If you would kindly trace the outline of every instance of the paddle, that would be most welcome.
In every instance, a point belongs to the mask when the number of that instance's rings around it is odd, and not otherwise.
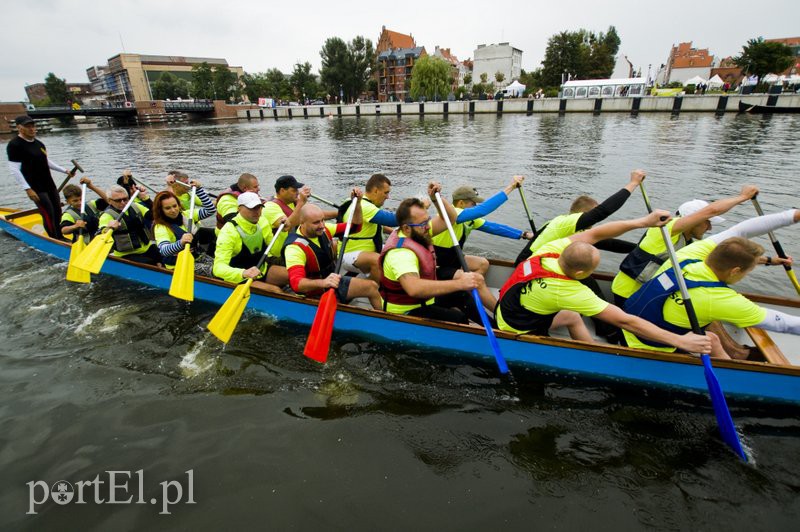
[[[705,378],[722,438],[743,461],[747,460],[735,427],[720,384],[713,370],[710,359],[709,354],[701,354]],[[690,298],[673,244],[665,226],[660,226],[661,234],[668,252],[683,301],[694,334],[704,334],[699,325],[694,307]],[[639,184],[648,212],[652,212],[652,208],[643,185]]]
[[[73,166],[72,170],[68,172],[67,176],[62,182],[58,188],[56,192],[61,192],[71,178],[75,176],[77,171],[85,173],[83,169],[79,163],[74,159],[72,159],[71,162]]]
[[[329,200],[323,198],[314,194],[310,194],[311,197],[323,203],[325,203],[337,209],[341,206]]]
[[[337,306],[336,290],[330,287],[320,299],[315,317],[304,348],[304,355],[320,363],[324,363],[328,356]],[[339,274],[354,215],[358,205],[351,210],[347,221],[344,235],[341,243],[335,268],[335,273]],[[355,199],[360,202],[360,197]]]
[[[169,292],[170,296],[188,301],[193,301],[194,297],[194,284],[195,262],[190,243],[186,243],[183,250],[178,253]],[[187,222],[187,233],[191,234],[195,203],[196,188],[192,186],[191,193],[191,200],[189,212],[189,218]]]
[[[75,267],[97,274],[100,270],[113,246],[113,230],[107,229],[95,237],[75,261]],[[123,209],[114,219],[118,221],[131,206],[138,195],[140,191],[135,191]]]
[[[70,256],[66,276],[66,280],[73,282],[84,283],[88,283],[92,280],[90,273],[74,266],[75,262],[84,250],[86,246],[83,236],[84,229],[82,227],[78,229],[77,238],[73,241],[70,252]],[[82,184],[81,203],[81,207],[80,212],[82,221],[85,211],[85,204],[87,184]]]
[[[502,354],[494,332],[485,311],[477,289],[472,289],[471,292],[485,330],[498,367],[501,374],[507,374],[509,371],[507,364]],[[453,245],[459,258],[463,272],[470,272],[468,267],[462,250],[460,246],[454,230],[448,217],[440,194],[436,192],[435,197],[441,214],[447,226],[451,239]]]
[[[768,234],[774,248],[779,257],[783,259],[788,258],[780,243],[777,239],[772,231],[769,231]],[[782,264],[790,280],[794,286],[798,294],[800,295],[800,284],[790,264]],[[757,195],[752,198],[753,204],[758,215],[764,217],[764,213],[757,199]]]
[[[521,198],[531,229],[534,238],[536,238],[537,233],[534,221],[533,220],[522,186],[520,185],[518,188]]]
[[[234,289],[232,293],[207,326],[208,330],[224,343],[229,341],[245,309],[250,297],[250,289],[253,279],[249,277],[244,284],[240,284]],[[285,223],[282,223],[275,232],[273,238],[255,267],[260,269],[280,234],[283,230]]]

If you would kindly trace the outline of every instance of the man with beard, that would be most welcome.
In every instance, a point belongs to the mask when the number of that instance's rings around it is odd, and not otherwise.
[[[374,308],[378,310],[382,308],[382,302],[375,281],[341,276],[336,270],[336,247],[333,242],[333,236],[341,237],[345,232],[347,223],[325,224],[325,212],[315,204],[305,204],[300,210],[300,224],[295,232],[288,234],[283,252],[291,286],[296,293],[318,298],[328,289],[334,289],[338,302],[345,303],[357,297],[367,297]],[[356,198],[351,227],[352,232],[360,229],[362,215],[360,205],[362,193],[358,188],[354,188],[352,195]]]
[[[446,211],[433,219],[429,216],[421,200],[417,198],[408,198],[401,203],[396,212],[398,227],[390,236],[384,246],[379,259],[383,273],[380,289],[384,302],[384,308],[387,312],[461,323],[469,323],[465,310],[437,303],[436,298],[457,292],[478,289],[484,306],[493,310],[496,301],[485,284],[484,277],[480,273],[457,271],[452,280],[437,280],[435,255],[431,237],[448,230],[443,216],[447,216],[453,224],[457,217],[457,213],[449,202],[443,199]],[[436,205],[435,194],[441,190],[439,183],[430,183],[428,189],[429,195]]]

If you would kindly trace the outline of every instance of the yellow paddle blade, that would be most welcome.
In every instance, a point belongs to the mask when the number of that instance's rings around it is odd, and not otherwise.
[[[95,274],[99,273],[113,245],[113,236],[111,230],[95,237],[75,261],[74,265],[75,267]]]
[[[195,261],[188,244],[178,255],[170,287],[169,294],[176,298],[188,301],[193,301],[194,297],[194,279]]]
[[[800,283],[799,283],[794,271],[790,269],[791,270],[787,270],[787,274],[795,288],[799,296],[800,294]]]
[[[225,343],[229,341],[245,309],[250,297],[250,286],[253,280],[249,278],[245,284],[237,286],[224,304],[208,324],[208,329],[220,340]]]
[[[70,256],[66,276],[66,280],[79,283],[88,283],[92,280],[89,272],[78,268],[74,266],[75,262],[85,249],[86,245],[82,236],[79,236],[77,240],[71,246]]]

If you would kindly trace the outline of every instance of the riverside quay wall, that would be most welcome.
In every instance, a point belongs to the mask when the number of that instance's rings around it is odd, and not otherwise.
[[[239,119],[263,119],[358,116],[385,116],[466,114],[547,113],[591,113],[620,112],[633,114],[655,112],[678,114],[684,112],[705,112],[716,113],[739,112],[739,101],[752,105],[764,105],[800,108],[800,94],[764,95],[730,95],[688,95],[680,97],[640,97],[576,99],[547,98],[536,100],[522,99],[455,101],[449,102],[401,103],[392,102],[339,105],[288,106],[273,108],[243,109],[236,112]]]

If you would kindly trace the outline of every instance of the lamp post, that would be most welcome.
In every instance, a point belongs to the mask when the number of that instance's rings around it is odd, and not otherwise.
[[[339,98],[340,100],[340,104],[344,103],[343,100],[344,95],[343,92],[343,87],[341,83],[340,86],[340,93]]]

